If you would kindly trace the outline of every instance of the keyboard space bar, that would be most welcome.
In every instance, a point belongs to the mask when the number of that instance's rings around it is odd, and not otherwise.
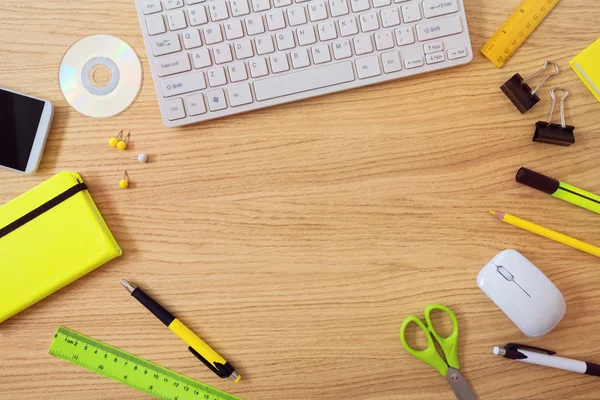
[[[262,80],[253,82],[257,101],[263,101],[275,98],[339,84],[354,81],[355,77],[353,67],[351,62],[344,62],[305,70]]]

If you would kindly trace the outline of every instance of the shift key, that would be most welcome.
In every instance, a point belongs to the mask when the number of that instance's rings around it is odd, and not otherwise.
[[[434,21],[417,24],[417,35],[419,41],[424,41],[461,33],[463,30],[461,20],[459,16],[454,16],[435,20]]]
[[[171,55],[158,58],[156,60],[158,71],[158,75],[162,77],[179,73],[191,70],[191,66],[190,62],[189,57],[186,53],[181,53],[179,54]]]

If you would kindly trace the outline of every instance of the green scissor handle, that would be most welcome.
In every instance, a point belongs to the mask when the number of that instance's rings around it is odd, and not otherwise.
[[[458,353],[458,323],[455,314],[448,308],[442,305],[436,304],[432,304],[425,307],[425,318],[429,327],[425,326],[421,320],[414,316],[407,317],[403,322],[400,331],[400,338],[404,348],[411,354],[434,367],[442,376],[446,377],[448,370],[448,365],[459,370]],[[451,318],[453,327],[452,332],[448,337],[444,338],[438,334],[432,324],[430,315],[433,310],[440,310],[446,312]],[[414,350],[407,342],[405,336],[406,329],[410,323],[414,323],[422,329],[426,336],[428,344],[426,349],[422,350]],[[433,340],[434,336],[440,345],[446,357],[447,363],[440,357]]]

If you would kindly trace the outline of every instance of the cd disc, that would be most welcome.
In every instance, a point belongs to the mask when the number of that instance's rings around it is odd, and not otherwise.
[[[142,80],[142,69],[140,61],[134,50],[125,42],[115,37],[107,35],[94,35],[82,39],[75,43],[66,53],[61,63],[59,75],[59,82],[62,93],[70,105],[82,114],[93,117],[102,118],[113,116],[124,111],[133,103],[140,91]]]

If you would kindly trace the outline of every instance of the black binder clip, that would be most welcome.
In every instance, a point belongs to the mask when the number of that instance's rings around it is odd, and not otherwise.
[[[551,77],[559,74],[559,68],[557,64],[552,61],[546,61],[541,69],[524,79],[517,73],[503,85],[500,88],[522,114],[524,113],[533,107],[540,100],[536,93],[541,86]],[[548,68],[548,64],[553,64],[555,71],[545,76],[537,86],[532,90],[526,82],[536,77]]]
[[[564,146],[569,146],[575,142],[574,133],[575,126],[566,125],[565,118],[564,103],[569,93],[566,89],[560,88],[552,88],[550,91],[550,95],[552,100],[551,107],[547,122],[540,121],[536,123],[536,130],[533,139],[536,142],[546,143]],[[560,100],[560,104],[561,124],[551,123],[552,117],[556,103],[556,97],[554,93],[555,90],[563,91],[563,95]]]

